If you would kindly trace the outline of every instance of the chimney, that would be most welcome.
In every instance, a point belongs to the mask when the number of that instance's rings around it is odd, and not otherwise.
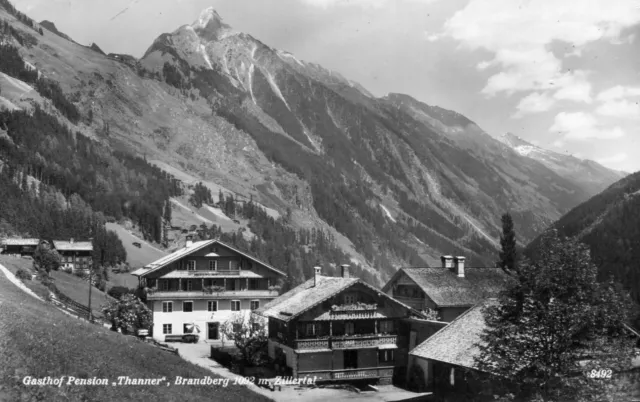
[[[350,274],[349,270],[350,266],[349,264],[343,264],[341,265],[342,271],[342,278],[350,278]]]
[[[193,238],[192,235],[187,235],[186,238],[186,247],[190,247],[193,244],[192,239]]]
[[[446,269],[450,269],[453,268],[453,257],[449,255],[443,255],[445,256],[441,256],[442,266],[442,268]]]
[[[70,243],[73,244],[74,243],[74,239],[72,238],[70,238]]]
[[[319,277],[321,276],[321,267],[319,266],[315,266],[314,269],[314,287],[317,286]]]
[[[463,256],[458,256],[454,258],[454,262],[455,266],[454,271],[458,277],[462,278],[466,275],[464,275],[464,271],[465,257]]]

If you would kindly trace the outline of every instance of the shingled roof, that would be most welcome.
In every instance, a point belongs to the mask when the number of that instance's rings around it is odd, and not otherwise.
[[[54,248],[59,251],[92,251],[93,247],[92,242],[88,241],[63,241],[53,240]]]
[[[0,239],[0,245],[5,246],[36,246],[39,244],[40,240],[36,238],[8,238],[4,239]]]
[[[487,299],[468,310],[412,350],[409,354],[416,357],[442,362],[462,367],[473,369],[477,369],[477,363],[476,359],[480,354],[480,347],[483,343],[481,336],[486,328],[486,323],[484,317],[484,310],[489,306],[497,304],[497,299]]]
[[[422,289],[425,293],[438,307],[469,307],[489,297],[496,297],[500,291],[506,288],[512,277],[500,268],[472,268],[466,267],[463,277],[459,277],[449,269],[445,268],[405,268],[399,270],[382,290],[386,292],[401,275],[405,274]]]
[[[316,279],[312,278],[286,293],[274,299],[254,312],[263,316],[275,318],[286,322],[291,320],[335,295],[352,286],[358,283],[375,291],[380,293],[380,296],[387,298],[411,311],[414,314],[420,315],[419,312],[387,295],[357,278],[330,277],[326,276],[318,275]]]

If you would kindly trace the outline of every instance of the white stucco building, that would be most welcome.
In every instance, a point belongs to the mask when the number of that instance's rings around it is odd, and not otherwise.
[[[187,240],[187,246],[132,273],[149,289],[147,296],[147,304],[153,312],[153,338],[159,341],[165,341],[169,338],[191,332],[192,325],[197,325],[200,330],[200,340],[221,340],[220,326],[237,312],[247,315],[279,295],[274,287],[278,280],[286,276],[283,272],[251,256],[217,240],[210,240],[194,242]]]

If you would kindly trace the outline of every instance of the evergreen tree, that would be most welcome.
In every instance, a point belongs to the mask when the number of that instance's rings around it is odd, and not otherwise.
[[[515,392],[517,400],[571,401],[610,400],[614,383],[592,375],[603,369],[612,370],[614,377],[631,367],[634,339],[629,336],[626,326],[631,309],[629,296],[619,291],[613,282],[601,283],[597,282],[597,267],[592,263],[587,246],[573,239],[560,238],[554,229],[545,233],[537,260],[522,262],[518,272],[518,278],[496,303],[485,307],[484,314],[487,327],[478,345],[482,351],[476,359],[479,370],[495,374],[492,393],[497,393],[496,383],[504,378],[510,392]]]
[[[503,214],[501,219],[502,223],[502,234],[500,238],[501,250],[499,254],[499,260],[496,264],[505,271],[513,271],[517,270],[517,249],[515,231],[512,216],[508,213]]]

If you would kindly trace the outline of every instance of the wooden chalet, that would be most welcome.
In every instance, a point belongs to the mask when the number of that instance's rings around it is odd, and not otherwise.
[[[24,256],[33,256],[36,248],[40,243],[40,239],[34,238],[8,238],[0,240],[0,247],[2,250],[2,254],[6,254]]]
[[[317,381],[350,381],[359,380],[389,384],[399,369],[404,369],[407,362],[408,344],[406,336],[409,325],[404,320],[413,316],[422,317],[421,313],[387,295],[357,278],[349,277],[349,265],[342,265],[342,277],[329,277],[321,275],[321,267],[315,267],[315,274],[313,278],[275,299],[256,312],[269,320],[269,353],[283,373],[298,378],[315,377]]]
[[[62,269],[70,271],[74,273],[79,272],[87,272],[92,266],[93,245],[91,241],[75,241],[72,237],[69,241],[55,240],[53,242],[54,249],[60,254],[62,259],[61,266]]]
[[[439,313],[441,321],[450,322],[477,303],[487,298],[497,296],[499,292],[505,289],[508,283],[514,279],[501,268],[465,268],[465,257],[441,256],[442,266],[438,268],[405,268],[398,271],[383,288],[383,292],[408,305],[420,311],[431,309]]]

